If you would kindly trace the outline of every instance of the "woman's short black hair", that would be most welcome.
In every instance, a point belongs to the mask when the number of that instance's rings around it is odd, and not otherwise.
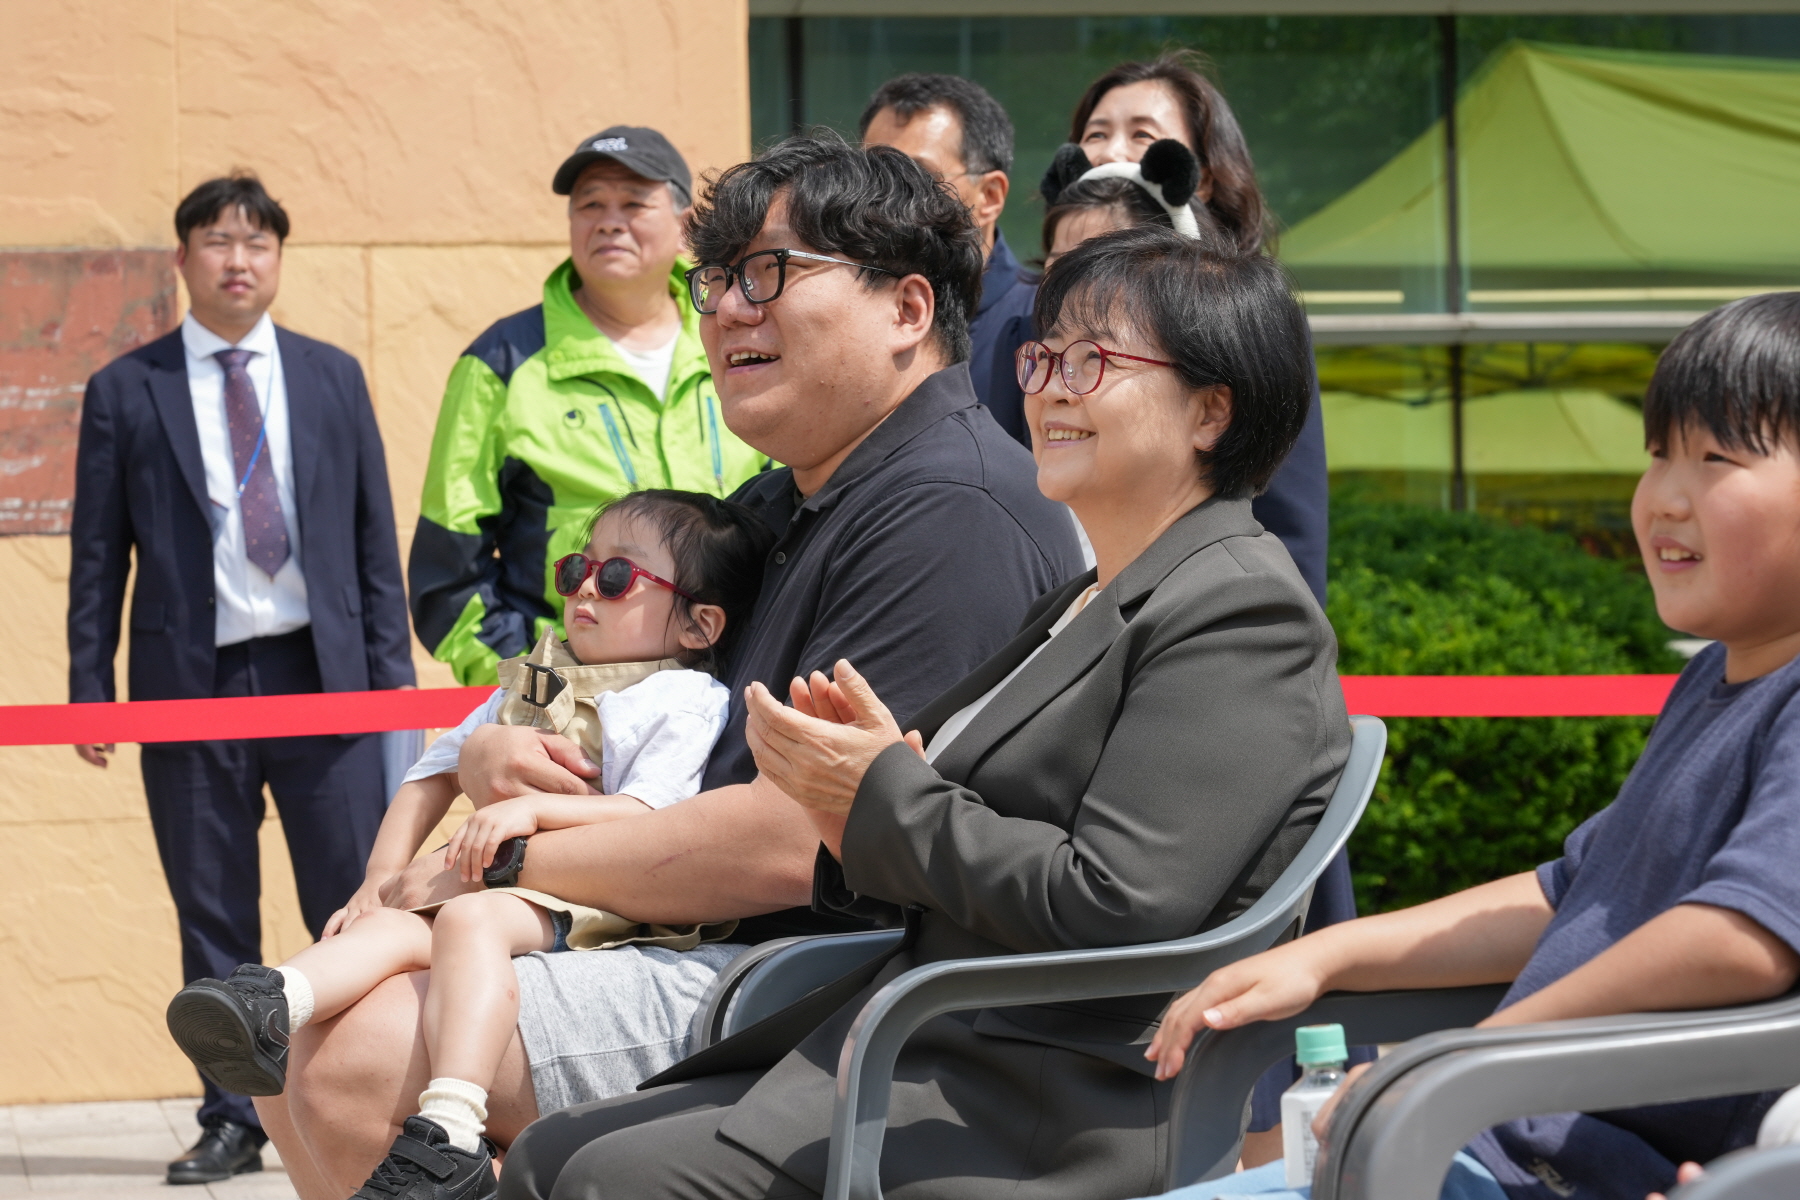
[[[950,363],[966,360],[970,354],[969,323],[979,298],[984,259],[980,238],[966,207],[903,152],[888,146],[853,147],[828,130],[817,136],[787,138],[753,161],[735,165],[707,183],[693,211],[688,238],[698,264],[730,265],[760,232],[776,194],[786,195],[788,221],[796,237],[819,252],[849,258],[901,275],[921,274],[935,294],[934,338]],[[857,273],[871,289],[892,280],[890,275],[867,271]]]
[[[744,506],[701,493],[669,489],[652,489],[627,494],[598,508],[591,519],[586,540],[591,541],[594,527],[609,512],[650,527],[668,548],[675,564],[675,583],[701,603],[719,605],[725,612],[725,626],[719,638],[704,650],[684,650],[678,657],[685,666],[706,669],[720,675],[749,618],[759,595],[766,558],[777,537],[766,523]],[[678,595],[675,599],[674,617],[693,631],[692,602]]]
[[[1647,446],[1653,450],[1664,448],[1675,434],[1690,429],[1705,429],[1725,447],[1767,453],[1782,439],[1800,444],[1800,292],[1789,291],[1746,297],[1711,311],[1680,333],[1662,353],[1646,393],[1643,409]]]
[[[212,225],[230,208],[241,209],[250,225],[274,234],[283,243],[290,231],[289,218],[282,206],[270,196],[255,173],[239,170],[227,176],[209,180],[197,186],[177,206],[174,221],[179,242],[185,246],[192,231]]]
[[[1306,320],[1282,267],[1266,254],[1225,253],[1163,227],[1151,225],[1116,231],[1087,241],[1056,260],[1047,271],[1037,297],[1034,318],[1040,331],[1081,329],[1104,339],[1132,331],[1156,344],[1156,356],[1173,361],[1184,383],[1193,388],[1222,385],[1231,389],[1232,415],[1229,427],[1210,451],[1199,454],[1200,465],[1216,494],[1236,498],[1259,495],[1298,438],[1311,402],[1310,340]]]

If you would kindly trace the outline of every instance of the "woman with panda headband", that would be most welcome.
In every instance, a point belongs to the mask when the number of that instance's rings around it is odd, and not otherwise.
[[[1192,51],[1177,51],[1151,61],[1122,63],[1090,84],[1072,114],[1070,141],[1059,149],[1040,186],[1046,205],[1042,239],[1046,266],[1082,242],[1117,229],[1161,223],[1228,253],[1260,253],[1272,249],[1272,217],[1263,201],[1246,141],[1226,98],[1203,72],[1205,59]],[[1315,377],[1311,411],[1300,437],[1265,492],[1252,502],[1255,519],[1283,541],[1321,604],[1325,597],[1328,491],[1322,420]],[[1285,1062],[1271,1069],[1255,1090],[1243,1162],[1251,1166],[1280,1156],[1279,1095],[1294,1078]],[[1340,853],[1317,884],[1306,927],[1314,929],[1356,917],[1348,858]]]
[[[1040,187],[1046,203],[1043,236],[1046,266],[1084,240],[1113,230],[1149,224],[1168,225],[1186,237],[1216,243],[1220,249],[1232,249],[1229,240],[1220,235],[1209,214],[1204,229],[1200,222],[1205,206],[1193,203],[1202,172],[1197,157],[1179,141],[1167,137],[1151,144],[1140,161],[1092,164],[1080,146],[1071,143],[1060,147]]]

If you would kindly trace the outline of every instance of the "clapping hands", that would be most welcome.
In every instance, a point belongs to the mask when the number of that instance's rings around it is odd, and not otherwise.
[[[802,806],[835,816],[847,815],[869,765],[888,747],[902,740],[923,756],[923,744],[916,731],[902,734],[895,719],[864,678],[845,660],[837,661],[832,680],[815,671],[809,679],[794,678],[790,686],[791,707],[782,704],[759,682],[746,689],[748,743],[761,774]]]

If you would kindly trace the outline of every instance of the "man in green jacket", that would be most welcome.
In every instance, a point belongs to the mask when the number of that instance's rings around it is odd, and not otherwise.
[[[552,190],[569,198],[571,257],[550,273],[541,304],[495,323],[466,350],[451,373],[436,426],[408,573],[414,626],[422,642],[467,685],[494,683],[499,660],[527,651],[547,626],[561,630],[562,601],[552,587],[551,564],[580,548],[588,519],[598,505],[629,491],[666,486],[726,496],[768,464],[723,425],[679,256],[691,192],[691,173],[679,153],[654,129],[616,126],[584,140],[557,171]]]

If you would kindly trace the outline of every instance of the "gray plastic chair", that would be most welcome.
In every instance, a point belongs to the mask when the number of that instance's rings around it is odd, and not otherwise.
[[[938,962],[913,969],[891,981],[864,1005],[841,1056],[825,1199],[879,1200],[878,1170],[894,1064],[907,1037],[922,1023],[943,1013],[994,1006],[1048,1003],[1187,990],[1218,968],[1300,934],[1317,878],[1347,841],[1366,807],[1382,766],[1387,734],[1384,723],[1375,717],[1355,716],[1350,758],[1318,825],[1299,855],[1248,911],[1224,925],[1191,938],[1137,946]],[[697,1050],[748,1026],[887,950],[903,935],[899,929],[768,941],[738,956],[715,981],[694,1020]],[[1179,1130],[1214,1118],[1214,1110],[1193,1102],[1186,1070],[1177,1084],[1168,1162],[1172,1181],[1177,1162],[1184,1164],[1183,1183],[1227,1172],[1235,1162],[1244,1104],[1223,1123],[1233,1130],[1221,1136],[1229,1156],[1197,1130],[1183,1137]]]
[[[1800,1195],[1800,1143],[1762,1150],[1750,1149],[1734,1152],[1710,1164],[1703,1179],[1676,1189],[1669,1194],[1671,1200],[1793,1200]]]
[[[1335,1112],[1315,1171],[1313,1200],[1436,1200],[1453,1155],[1480,1131],[1502,1122],[1531,1115],[1655,1104],[1787,1088],[1800,1081],[1800,994],[1763,1004],[1702,1012],[1623,1015],[1485,1030],[1457,1029],[1420,1036],[1382,1058],[1349,1090]],[[1482,990],[1497,998],[1498,989],[1458,989],[1453,992],[1334,993],[1291,1023],[1342,1020],[1355,1040],[1370,1036],[1384,1021],[1394,1033],[1447,1016],[1460,995],[1471,1013],[1479,1011]],[[1750,1178],[1763,1168],[1729,1166],[1731,1179]],[[1788,1165],[1778,1157],[1767,1168],[1771,1173]]]
[[[907,1038],[925,1021],[953,1011],[1181,991],[1196,985],[1215,969],[1265,949],[1300,931],[1316,879],[1347,841],[1364,810],[1379,773],[1386,744],[1386,727],[1376,717],[1352,717],[1353,743],[1347,765],[1315,831],[1294,861],[1244,914],[1220,927],[1189,938],[1135,946],[943,961],[914,968],[889,982],[868,1001],[851,1028],[841,1055],[824,1200],[880,1200],[878,1172],[895,1062]]]
[[[1506,991],[1506,985],[1487,985],[1457,989],[1327,994],[1302,1014],[1283,1020],[1261,1022],[1226,1032],[1204,1031],[1196,1038],[1178,1082],[1172,1106],[1171,1157],[1165,1185],[1170,1189],[1231,1173],[1239,1156],[1252,1091],[1265,1070],[1294,1051],[1294,1029],[1309,1024],[1340,1023],[1351,1046],[1399,1043],[1440,1030],[1471,1026],[1491,1014]]]

